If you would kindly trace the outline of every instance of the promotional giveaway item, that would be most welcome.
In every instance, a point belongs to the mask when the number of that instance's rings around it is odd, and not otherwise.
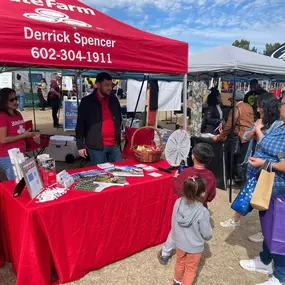
[[[42,177],[43,183],[45,187],[52,185],[56,183],[56,177],[55,160],[52,158],[47,154],[42,154],[37,157],[39,167],[39,171]]]

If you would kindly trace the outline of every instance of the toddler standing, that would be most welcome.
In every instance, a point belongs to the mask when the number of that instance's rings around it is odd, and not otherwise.
[[[191,285],[195,278],[198,265],[204,249],[205,241],[211,240],[212,234],[212,230],[210,222],[210,217],[208,209],[203,206],[204,196],[206,189],[205,181],[199,176],[190,176],[184,181],[183,196],[176,201],[173,212],[172,219],[172,233],[174,241],[176,245],[176,259],[174,281],[174,285]]]

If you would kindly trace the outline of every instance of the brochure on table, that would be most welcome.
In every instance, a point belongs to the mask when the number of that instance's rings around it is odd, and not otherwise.
[[[133,166],[114,166],[116,167],[108,168],[107,167],[106,172],[110,173],[115,176],[133,177],[143,177],[144,175],[143,169],[139,167]]]
[[[72,173],[73,180],[74,178],[76,185],[72,188],[75,190],[81,190],[93,192],[100,192],[106,188],[108,187],[115,186],[122,186],[127,185],[129,184],[126,179],[125,177],[116,177],[108,173],[104,170],[89,170],[91,171],[86,171],[73,174]]]

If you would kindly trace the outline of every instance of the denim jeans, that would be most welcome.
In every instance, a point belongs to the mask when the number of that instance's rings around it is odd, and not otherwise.
[[[0,168],[6,175],[8,180],[15,180],[15,176],[14,173],[10,159],[10,157],[8,156],[4,157],[0,157]]]
[[[25,102],[24,98],[24,94],[17,94],[18,100],[19,98],[18,107],[20,111],[23,111],[24,107],[24,102]]]
[[[267,265],[271,263],[273,260],[274,264],[274,271],[273,275],[282,283],[285,282],[285,256],[283,255],[271,254],[265,242],[263,242],[263,250],[260,254],[261,261],[265,264]]]
[[[122,159],[120,148],[117,146],[105,146],[101,149],[88,149],[88,154],[89,154],[92,165],[95,166],[98,164],[109,162],[114,162],[121,161]]]

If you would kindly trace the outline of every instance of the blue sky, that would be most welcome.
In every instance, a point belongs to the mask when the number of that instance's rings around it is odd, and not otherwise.
[[[205,49],[223,44],[231,44],[234,40],[243,38],[251,41],[251,46],[255,46],[261,53],[266,43],[285,42],[285,0],[176,0],[86,0],[83,2],[119,20],[146,31],[172,38],[188,42],[190,47],[190,53],[198,52]]]

